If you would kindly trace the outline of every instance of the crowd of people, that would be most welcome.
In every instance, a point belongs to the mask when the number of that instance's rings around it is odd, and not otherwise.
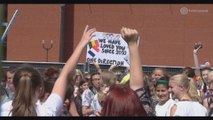
[[[114,70],[117,66],[113,64],[107,69],[101,69],[98,63],[94,62],[93,63],[97,71],[90,73],[86,73],[76,68],[78,62],[83,50],[89,42],[96,30],[95,28],[91,28],[87,25],[79,42],[74,51],[62,69],[52,66],[48,67],[44,71],[40,71],[30,65],[25,64],[17,68],[12,67],[5,72],[4,82],[1,83],[1,107],[0,116],[78,116],[83,117],[106,116],[178,116],[213,116],[213,72],[208,62],[204,66],[200,66],[198,60],[198,51],[202,46],[198,43],[193,50],[195,69],[187,66],[174,75],[170,75],[166,68],[155,68],[153,71],[151,76],[145,74],[142,69],[141,56],[139,48],[141,43],[138,31],[130,28],[122,27],[120,33],[122,38],[127,42],[130,56],[130,65],[122,75],[116,74]]]

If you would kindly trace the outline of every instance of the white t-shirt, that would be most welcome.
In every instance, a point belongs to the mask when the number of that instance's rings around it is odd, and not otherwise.
[[[92,101],[94,97],[94,93],[88,88],[85,90],[84,91],[82,94],[82,106],[90,107],[88,106],[90,106]]]
[[[170,110],[173,105],[174,105],[175,101],[173,99],[169,99],[167,102],[162,105],[158,103],[155,107],[156,116],[170,116]]]
[[[91,107],[93,110],[94,111],[93,115],[90,116],[95,116],[95,113],[100,112],[101,112],[102,106],[101,106],[99,101],[98,98],[98,94],[95,94],[94,98],[91,103]]]
[[[37,116],[59,116],[62,108],[63,106],[63,102],[62,98],[58,95],[54,93],[52,93],[48,98],[42,105],[39,100],[36,103],[36,109],[35,107],[37,114]],[[7,102],[3,104],[2,103],[1,110],[1,116],[11,116],[10,110],[11,112],[12,108],[12,101],[9,101]]]
[[[207,110],[205,107],[198,102],[196,101],[179,101],[175,103],[177,106],[176,113],[175,111],[174,116],[206,116],[208,115]]]
[[[91,106],[93,100],[95,95],[88,87],[85,91],[84,89],[84,92],[82,94],[82,108],[84,106],[85,107],[89,107],[93,109]],[[92,113],[88,116],[94,116],[94,113]]]

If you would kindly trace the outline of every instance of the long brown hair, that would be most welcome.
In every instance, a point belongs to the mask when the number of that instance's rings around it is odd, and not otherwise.
[[[35,108],[36,96],[36,89],[43,84],[41,76],[39,72],[31,66],[27,66],[29,65],[21,67],[17,70],[14,76],[13,83],[15,87],[15,94],[14,99],[12,103],[13,109],[12,107],[11,113],[12,111],[12,116],[37,116]]]

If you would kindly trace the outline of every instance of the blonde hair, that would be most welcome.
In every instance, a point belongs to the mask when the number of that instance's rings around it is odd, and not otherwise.
[[[189,92],[188,90],[190,97],[193,99],[191,100],[202,102],[202,101],[199,95],[198,96],[198,91],[196,90],[198,90],[195,84],[195,83],[194,79],[190,78],[188,78],[189,80]]]
[[[178,74],[173,76],[172,76],[170,80],[173,81],[174,81],[179,85],[183,87],[187,90],[189,90],[189,81],[188,76],[187,76],[184,74]]]
[[[100,102],[101,106],[102,106],[106,96],[106,92],[105,94],[104,91],[106,88],[107,87],[101,87],[97,94],[98,96],[98,101]]]
[[[208,79],[213,76],[213,71],[210,71],[208,74]],[[208,81],[208,83],[206,84],[208,84],[212,81]]]
[[[80,69],[75,69],[75,70],[70,72],[67,79],[69,80],[69,84],[70,83],[73,85],[75,85],[76,79],[79,74],[81,77],[81,79],[84,79],[84,76]]]
[[[179,74],[172,76],[170,80],[171,81],[175,81],[178,85],[183,87],[186,91],[189,96],[193,101],[197,101],[201,99],[199,98],[198,94],[197,89],[196,87],[193,79],[188,77],[187,75],[183,74]]]
[[[162,72],[164,78],[165,77],[170,77],[170,75],[168,73],[167,69],[158,67],[156,68],[152,71],[152,74],[158,70]]]
[[[209,84],[209,88],[213,88],[213,81],[210,81]]]
[[[117,80],[117,77],[115,73],[111,71],[104,71],[101,73],[102,81],[103,79],[103,84],[106,86],[111,86],[115,84]]]
[[[76,76],[80,75],[82,79],[84,78],[83,74],[80,69],[75,69],[74,76],[73,76],[75,80]]]
[[[100,102],[101,103],[104,101],[106,94],[104,91],[106,88],[111,86],[115,84],[116,84],[117,78],[116,74],[114,72],[110,71],[102,71],[101,75],[103,82],[104,87],[103,85],[98,92],[98,99]]]

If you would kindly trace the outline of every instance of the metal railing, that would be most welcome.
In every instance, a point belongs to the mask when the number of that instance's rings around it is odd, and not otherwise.
[[[62,68],[63,67],[65,63],[57,62],[41,62],[25,61],[2,61],[2,65],[3,69],[4,70],[8,69],[11,65],[13,67],[18,67],[23,64],[29,64],[36,68],[37,69],[42,71],[47,68],[51,66],[54,66],[58,68]],[[156,68],[158,67],[163,68],[164,68],[168,71],[170,75],[172,75],[178,72],[183,68],[185,67],[179,66],[165,66],[143,65],[142,68],[145,74],[150,75],[151,75],[152,71]],[[85,63],[79,63],[77,66],[78,69],[82,70],[83,73],[84,71]],[[125,67],[117,67],[113,70],[116,71],[123,72],[125,71]],[[96,71],[95,66],[91,64],[89,64],[90,72],[92,72]],[[111,66],[107,65],[100,65],[101,69],[107,69]]]

